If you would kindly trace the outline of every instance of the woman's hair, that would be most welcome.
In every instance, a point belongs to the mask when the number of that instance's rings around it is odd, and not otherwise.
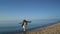
[[[25,22],[26,22],[26,20],[22,21]]]
[[[24,18],[23,22],[22,27],[26,21]],[[26,24],[27,24],[27,23],[26,22]]]

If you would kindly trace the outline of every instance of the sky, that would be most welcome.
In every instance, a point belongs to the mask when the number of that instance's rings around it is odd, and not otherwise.
[[[18,20],[21,19],[19,20],[24,19],[60,19],[60,0],[0,0],[0,20],[3,20],[1,21],[6,20]]]

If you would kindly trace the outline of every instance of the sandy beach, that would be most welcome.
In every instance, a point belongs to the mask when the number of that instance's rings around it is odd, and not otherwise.
[[[49,26],[44,26],[44,27],[31,30],[26,32],[25,34],[60,34],[60,21],[57,22],[53,24],[47,25]],[[19,34],[24,34],[22,33],[16,33]]]
[[[54,24],[41,28],[35,29],[36,30],[32,30],[28,32],[26,33],[28,34],[60,34],[60,21],[58,22],[57,22]]]

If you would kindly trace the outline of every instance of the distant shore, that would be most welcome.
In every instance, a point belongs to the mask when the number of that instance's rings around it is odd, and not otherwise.
[[[59,34],[60,32],[60,21],[58,21],[58,22],[50,24],[48,24],[44,26],[31,29],[26,32],[26,34]],[[19,32],[21,33],[15,33],[18,34],[23,34],[23,32]]]

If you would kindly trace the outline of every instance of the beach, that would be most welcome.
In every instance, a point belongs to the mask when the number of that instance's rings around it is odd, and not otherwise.
[[[60,34],[60,21],[58,22],[57,22],[54,24],[47,26],[40,28],[39,28],[32,30],[28,31],[27,34]]]
[[[47,26],[45,26],[41,28],[33,29],[29,31],[28,30],[25,34],[60,34],[60,21],[57,22],[53,24],[51,24]],[[16,33],[19,34],[24,34],[23,32],[21,33]]]

